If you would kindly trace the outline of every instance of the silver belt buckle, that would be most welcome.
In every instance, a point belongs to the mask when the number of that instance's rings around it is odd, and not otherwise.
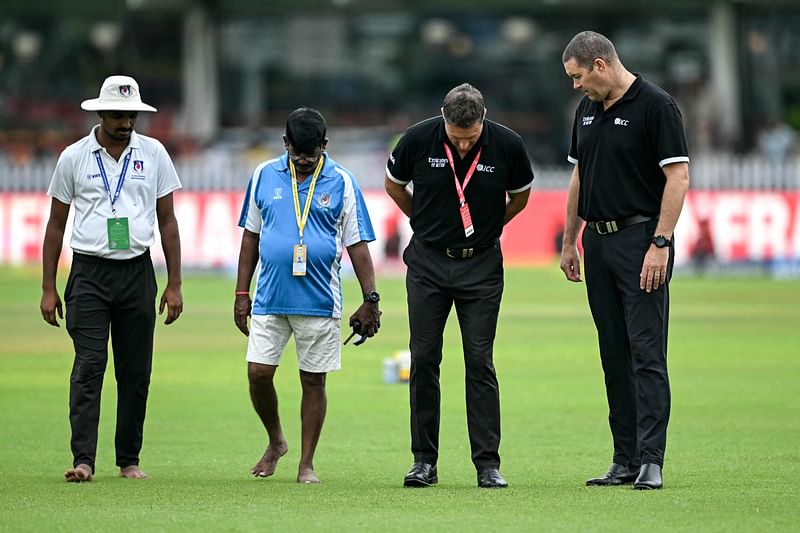
[[[595,228],[598,234],[604,235],[617,232],[619,230],[616,221],[599,221],[595,223]]]
[[[474,253],[474,248],[456,249],[446,248],[445,251],[448,258],[455,259],[464,259],[473,257]]]

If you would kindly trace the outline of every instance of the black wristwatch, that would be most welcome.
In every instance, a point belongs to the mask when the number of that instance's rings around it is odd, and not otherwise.
[[[658,248],[672,247],[672,240],[667,238],[663,235],[654,236],[651,242]]]
[[[380,297],[379,293],[373,290],[373,291],[368,292],[363,295],[364,298],[364,302],[369,302],[376,303],[380,301]]]

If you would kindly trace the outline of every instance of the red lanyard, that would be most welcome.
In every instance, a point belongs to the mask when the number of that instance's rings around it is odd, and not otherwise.
[[[463,186],[459,183],[454,164],[454,159],[450,147],[444,142],[444,148],[450,165],[454,175],[455,186],[461,207],[465,205],[465,196],[463,191],[465,190],[474,173],[480,158],[482,152],[482,148],[480,148],[469,169],[464,179]]]

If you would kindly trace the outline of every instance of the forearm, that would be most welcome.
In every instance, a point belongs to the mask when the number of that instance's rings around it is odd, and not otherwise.
[[[159,224],[159,229],[161,236],[161,242],[164,253],[167,271],[167,285],[175,287],[180,287],[182,283],[181,262],[181,250],[179,232],[177,221],[174,216],[169,216]]]
[[[239,256],[237,272],[237,278],[235,291],[245,293],[250,291],[250,285],[258,263],[259,235],[244,229],[243,233]]]
[[[375,278],[373,265],[367,244],[364,240],[347,248],[352,264],[363,294],[369,293],[375,290]],[[354,328],[354,332],[371,337],[376,334],[380,326],[380,318],[381,314],[378,302],[371,298],[365,298],[356,311],[349,319],[349,325]]]
[[[46,291],[55,290],[56,286],[56,279],[58,264],[61,253],[66,225],[69,213],[70,205],[53,198],[51,202],[50,215],[46,227],[42,250],[43,264],[43,270],[42,289]]]
[[[156,203],[156,212],[161,238],[161,242],[166,264],[168,277],[167,286],[179,289],[182,283],[181,266],[181,253],[180,240],[177,220],[174,214],[173,199],[172,193],[170,193],[158,199]]]
[[[579,176],[577,166],[575,165],[569,185],[563,238],[562,247],[575,246],[577,242],[577,238],[583,222],[577,214],[577,209],[580,186]]]
[[[667,165],[664,169],[667,180],[663,194],[659,221],[654,235],[662,235],[671,238],[680,215],[689,184],[688,165],[684,164]]]
[[[412,192],[405,186],[391,181],[387,176],[385,179],[385,190],[390,197],[406,216],[410,218],[412,210]]]
[[[362,241],[347,248],[353,267],[355,273],[361,288],[363,294],[375,290],[375,277],[373,264],[367,243]]]
[[[525,190],[525,191],[517,193],[508,193],[508,200],[506,204],[503,222],[504,225],[509,222],[526,207],[529,197],[530,189]]]
[[[63,243],[64,232],[64,228],[60,228],[50,219],[46,227],[42,253],[43,261],[42,290],[54,290],[56,287],[56,281],[59,257],[60,257]]]

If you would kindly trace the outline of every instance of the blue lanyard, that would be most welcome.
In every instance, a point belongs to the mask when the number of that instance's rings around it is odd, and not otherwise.
[[[98,167],[106,190],[109,198],[112,210],[112,214],[116,215],[116,213],[114,205],[121,192],[130,160],[132,151],[129,151],[123,161],[123,165],[119,181],[114,194],[112,198],[110,186],[104,166],[101,159],[100,150],[94,152]]]

